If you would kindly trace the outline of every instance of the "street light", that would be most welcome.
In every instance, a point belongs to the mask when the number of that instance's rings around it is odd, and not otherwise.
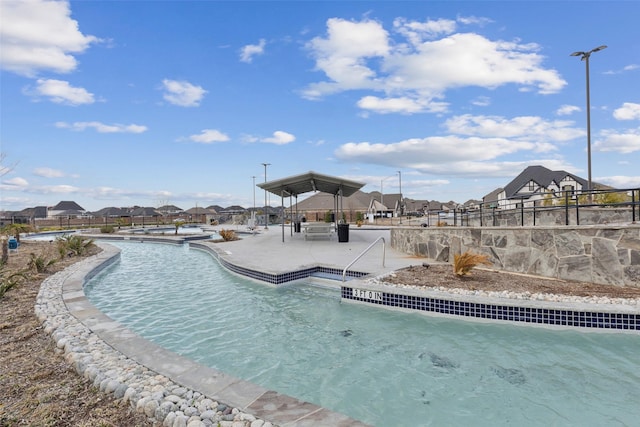
[[[606,45],[602,45],[587,52],[579,51],[573,53],[569,56],[580,56],[582,61],[585,61],[586,65],[586,97],[587,119],[587,145],[588,167],[588,182],[589,200],[592,200],[592,180],[591,157],[591,140],[590,117],[590,99],[589,76],[589,59],[592,53],[600,51],[608,47]]]
[[[256,176],[252,176],[253,184],[253,209],[251,217],[252,221],[252,226],[255,235],[255,233],[256,223],[255,225],[256,217],[256,194],[255,189],[256,187],[255,182]]]
[[[267,203],[267,191],[265,187],[265,213],[264,211],[265,217],[265,225],[264,229],[268,231],[268,222]],[[269,163],[261,163],[264,167],[264,178],[265,184],[267,181],[267,166],[272,165]]]

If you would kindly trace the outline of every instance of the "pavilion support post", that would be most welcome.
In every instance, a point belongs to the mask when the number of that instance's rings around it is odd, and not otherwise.
[[[284,234],[285,222],[285,218],[284,211],[285,213],[284,206],[284,191],[282,191],[281,194],[281,203],[282,221],[281,225],[282,233],[282,241],[284,244],[285,240],[285,236],[284,238],[285,232]]]

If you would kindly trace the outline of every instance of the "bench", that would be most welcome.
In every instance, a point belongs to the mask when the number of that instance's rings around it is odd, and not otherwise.
[[[309,238],[321,237],[325,237],[330,239],[334,231],[334,225],[330,223],[304,223],[303,226],[304,230],[305,240]]]

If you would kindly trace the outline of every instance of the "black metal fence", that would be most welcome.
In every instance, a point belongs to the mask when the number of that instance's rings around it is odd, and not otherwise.
[[[483,203],[472,209],[460,207],[453,210],[453,215],[449,212],[448,217],[453,216],[452,220],[454,226],[517,226],[556,225],[587,225],[611,223],[636,223],[640,218],[640,187],[631,189],[599,190],[578,192],[564,191],[558,194],[549,193],[534,201],[529,197],[521,197],[495,201],[490,203]]]

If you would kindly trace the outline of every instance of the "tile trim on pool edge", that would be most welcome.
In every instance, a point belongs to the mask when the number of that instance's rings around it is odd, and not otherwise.
[[[469,319],[487,320],[493,322],[513,322],[523,324],[617,332],[633,332],[640,331],[640,313],[573,309],[566,307],[554,308],[552,303],[545,304],[541,307],[522,305],[514,305],[451,299],[390,292],[386,289],[377,289],[373,291],[381,294],[379,298],[362,297],[354,296],[354,286],[341,286],[341,298],[345,300],[382,306]],[[229,262],[214,248],[202,243],[188,243],[191,247],[209,252],[221,265],[234,273],[276,285],[309,277],[313,274],[319,272],[342,275],[342,269],[318,266],[280,274],[267,273],[239,266]],[[370,273],[347,271],[347,276],[357,280]]]
[[[367,289],[367,293],[358,292],[358,288],[341,286],[341,298],[361,303],[377,305],[473,319],[480,319],[494,321],[504,321],[539,325],[594,329],[614,331],[640,331],[640,313],[624,313],[612,311],[603,311],[563,308],[553,308],[550,303],[544,307],[465,301],[426,296],[410,295],[379,290]]]
[[[336,268],[321,266],[316,266],[277,274],[264,272],[240,266],[232,263],[225,259],[216,249],[204,244],[194,243],[189,243],[191,248],[203,250],[209,253],[225,268],[237,274],[257,280],[275,285],[279,285],[293,281],[308,278],[317,273],[324,273],[342,276],[343,270]],[[347,270],[346,276],[350,278],[360,278],[368,275],[371,273]]]

